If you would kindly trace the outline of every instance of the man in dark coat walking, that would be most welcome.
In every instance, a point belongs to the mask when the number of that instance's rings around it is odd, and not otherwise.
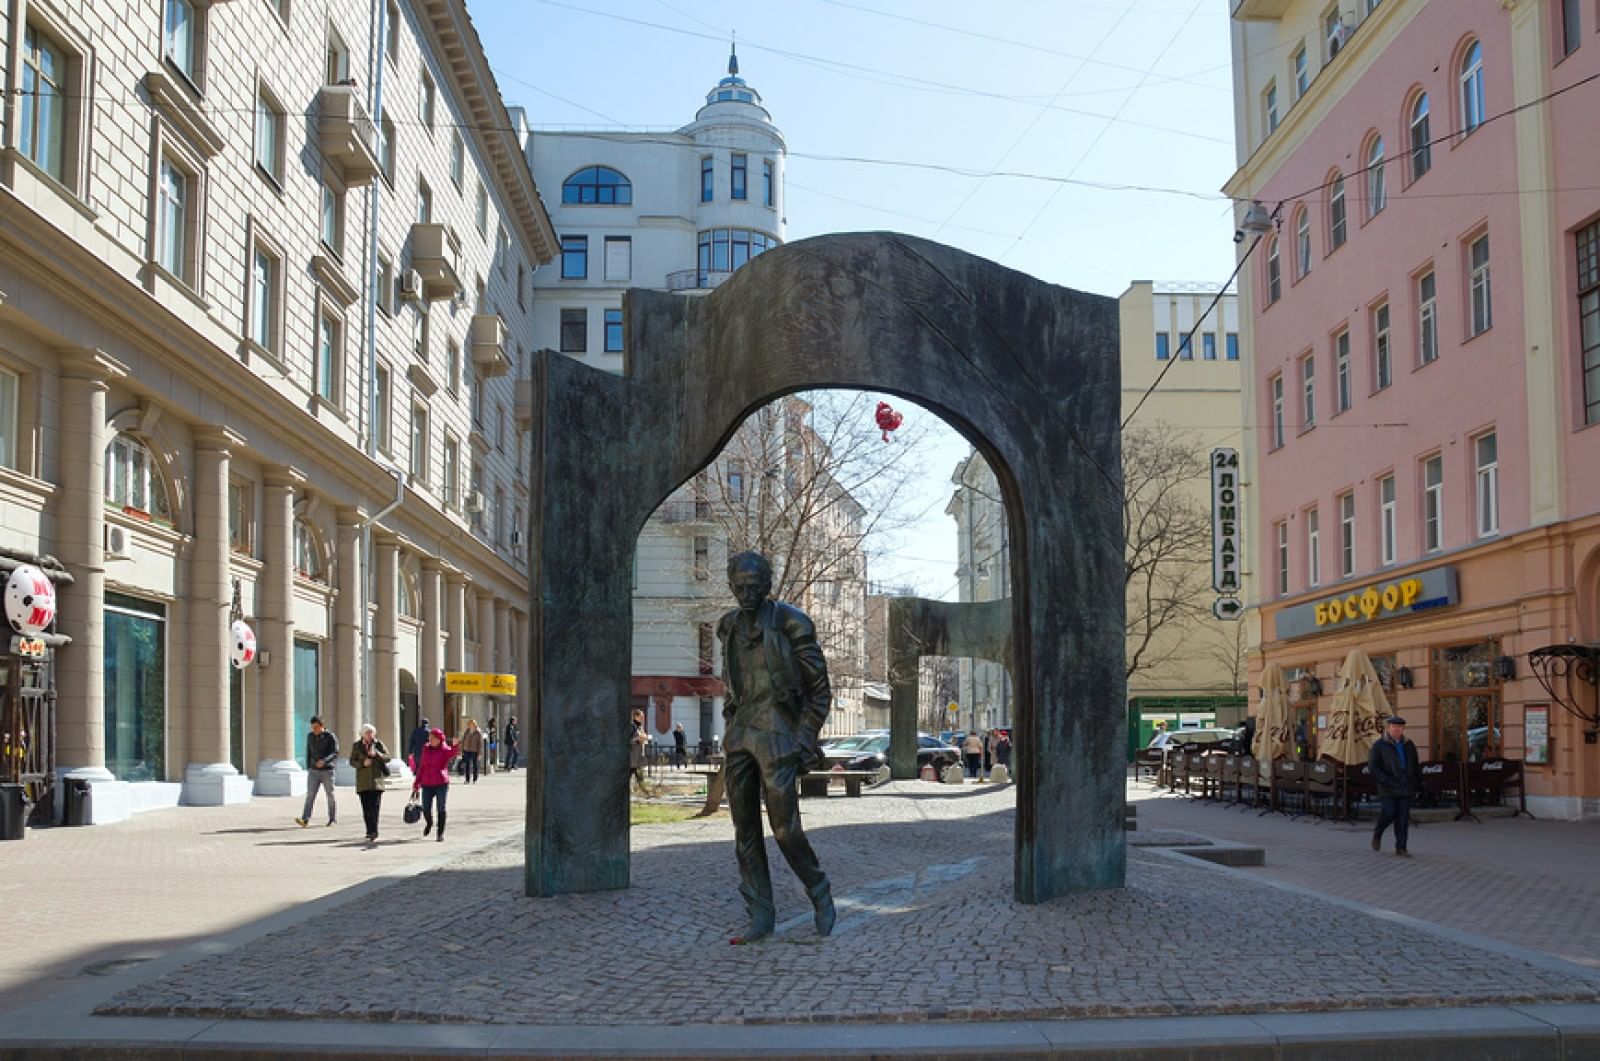
[[[1369,769],[1380,794],[1381,807],[1371,842],[1374,851],[1381,850],[1382,835],[1391,823],[1394,827],[1395,855],[1409,856],[1407,845],[1411,804],[1421,786],[1420,762],[1414,743],[1405,737],[1405,720],[1397,715],[1386,719],[1385,736],[1374,744],[1369,754]]]

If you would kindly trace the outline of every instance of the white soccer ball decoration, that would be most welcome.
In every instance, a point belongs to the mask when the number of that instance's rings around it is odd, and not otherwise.
[[[257,653],[256,636],[253,630],[246,622],[239,620],[232,623],[230,627],[230,660],[233,667],[241,670],[254,663]]]
[[[56,603],[53,585],[42,570],[32,564],[22,564],[15,567],[7,580],[4,595],[6,617],[13,632],[25,636],[36,636],[50,626],[55,617]]]

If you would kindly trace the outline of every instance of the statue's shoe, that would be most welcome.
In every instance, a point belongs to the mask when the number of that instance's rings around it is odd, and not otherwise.
[[[814,921],[815,929],[819,937],[826,937],[830,935],[836,921],[836,910],[831,895],[826,894],[815,900]]]

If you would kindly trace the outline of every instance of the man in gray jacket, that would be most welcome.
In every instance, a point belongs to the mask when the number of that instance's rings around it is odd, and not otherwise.
[[[1371,841],[1373,851],[1381,850],[1383,833],[1392,822],[1394,828],[1395,855],[1410,856],[1407,847],[1411,803],[1420,789],[1421,775],[1419,758],[1414,743],[1405,737],[1405,720],[1397,715],[1386,720],[1385,736],[1374,743],[1369,755],[1369,769],[1380,795],[1380,810]]]
[[[826,664],[812,621],[797,608],[771,599],[772,567],[762,555],[745,551],[728,560],[729,585],[740,607],[721,618],[717,630],[723,651],[725,691],[725,773],[743,895],[751,921],[742,941],[761,939],[775,931],[775,906],[761,823],[761,806],[764,797],[775,840],[794,873],[805,886],[814,907],[814,925],[819,936],[830,934],[836,914],[828,881],[802,828],[796,789],[797,775],[824,762],[817,739],[832,702]]]
[[[306,746],[306,759],[308,770],[307,792],[302,815],[295,820],[302,828],[308,825],[319,789],[326,789],[326,800],[328,816],[327,826],[336,825],[336,815],[334,771],[339,749],[336,735],[326,730],[320,717],[312,716]]]

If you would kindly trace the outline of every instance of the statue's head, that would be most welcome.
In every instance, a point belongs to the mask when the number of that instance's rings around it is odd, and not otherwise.
[[[727,570],[730,589],[743,611],[752,613],[757,610],[769,595],[772,588],[772,567],[765,557],[753,551],[745,551],[730,557]]]

